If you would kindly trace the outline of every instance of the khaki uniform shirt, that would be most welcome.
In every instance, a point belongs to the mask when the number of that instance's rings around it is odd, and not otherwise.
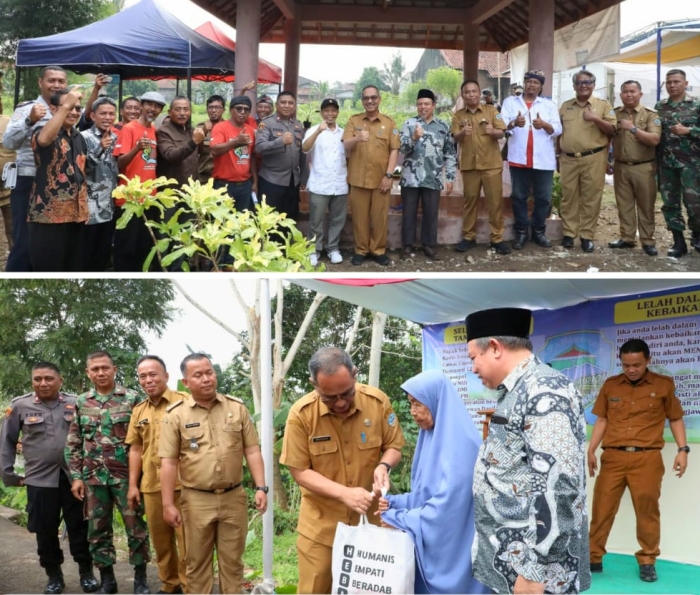
[[[390,402],[385,394],[376,388],[357,383],[353,406],[345,419],[331,413],[326,405],[321,402],[315,390],[298,400],[291,409],[288,417],[280,462],[288,466],[302,470],[312,469],[330,480],[348,487],[361,487],[371,491],[374,471],[380,460],[383,452],[390,448],[400,450],[405,444],[404,436]],[[355,526],[359,521],[359,515],[337,500],[316,494],[302,487],[301,491],[302,497],[297,531],[302,535],[314,541],[328,546],[332,546],[338,521]],[[377,523],[379,518],[372,514],[376,507],[376,502],[366,515],[371,522]]]
[[[61,471],[70,479],[70,474],[64,455],[64,449],[69,429],[75,414],[76,395],[60,393],[54,401],[42,401],[34,392],[14,398],[6,411],[0,434],[0,476],[6,486],[17,486],[24,477],[14,471],[18,438],[22,433],[22,450],[25,461],[24,484],[32,486],[58,488]]]
[[[204,490],[213,490],[231,487],[241,483],[243,474],[243,463],[244,449],[259,444],[257,433],[245,405],[237,398],[217,393],[215,400],[209,409],[201,406],[191,397],[168,408],[166,415],[162,418],[159,452],[161,458],[179,459],[180,480],[183,487]]]
[[[360,142],[353,148],[348,161],[348,183],[352,186],[369,189],[378,189],[387,171],[391,151],[399,149],[400,145],[399,131],[393,119],[380,113],[372,120],[364,113],[352,116],[345,127],[342,138],[343,142],[357,136],[364,130],[369,130],[369,140],[365,142]]]
[[[608,378],[603,385],[592,409],[593,414],[607,419],[607,424],[602,444],[603,448],[608,447],[631,446],[661,448],[665,445],[663,434],[666,419],[675,420],[682,418],[684,414],[681,404],[675,394],[675,385],[672,377],[657,374],[648,370],[644,377],[635,386],[622,374]]]
[[[612,107],[607,101],[593,97],[590,97],[585,107],[581,107],[575,98],[567,101],[562,104],[559,111],[562,123],[562,133],[560,137],[560,148],[563,153],[572,153],[583,152],[607,146],[609,137],[599,129],[596,124],[583,119],[583,113],[590,106],[597,116],[617,127],[617,117]]]
[[[161,488],[160,483],[161,459],[158,454],[159,443],[161,428],[161,422],[169,406],[181,400],[187,399],[189,395],[185,393],[177,392],[167,389],[155,404],[149,397],[133,409],[125,443],[132,445],[142,445],[142,476],[140,484],[140,491],[144,493],[160,492]],[[181,489],[178,481],[175,490]]]
[[[613,148],[615,160],[624,162],[637,163],[654,160],[656,153],[656,147],[646,145],[638,140],[634,134],[618,126],[614,137]],[[640,104],[629,113],[624,106],[619,106],[614,109],[618,123],[623,120],[632,119],[633,123],[639,130],[661,135],[661,122],[655,110],[644,107]]]
[[[489,122],[494,128],[505,131],[506,126],[498,110],[491,105],[479,105],[473,112],[465,108],[461,109],[453,115],[451,130],[453,136],[462,131],[462,123],[467,120],[471,123],[473,131],[472,136],[465,136],[460,142],[461,146],[459,162],[460,171],[477,170],[502,169],[503,161],[498,140],[487,134],[484,129]]]

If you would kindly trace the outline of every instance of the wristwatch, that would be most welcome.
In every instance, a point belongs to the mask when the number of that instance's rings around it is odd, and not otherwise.
[[[393,177],[392,173],[385,173],[384,176],[389,179],[392,179]]]
[[[381,465],[386,467],[388,472],[391,472],[392,470],[392,469],[391,465],[383,461],[382,461],[378,463],[378,466]]]
[[[678,452],[680,453],[681,452],[689,453],[690,451],[690,449],[688,445],[681,447],[678,448]]]
[[[269,487],[267,486],[256,486],[255,490],[257,491],[261,491],[266,494],[268,494],[269,491]]]
[[[637,133],[638,129],[636,126],[633,126],[630,130],[630,131],[633,135]]]
[[[32,127],[34,123],[32,121],[30,117],[28,117],[30,116],[26,117],[24,121],[26,126],[28,127]]]

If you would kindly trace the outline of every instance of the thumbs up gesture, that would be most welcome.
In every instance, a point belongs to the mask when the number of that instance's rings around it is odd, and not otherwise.
[[[471,136],[473,133],[473,128],[471,122],[471,120],[464,120],[462,123],[462,132],[467,136]]]
[[[532,122],[532,127],[538,130],[542,129],[545,125],[545,121],[541,119],[540,114],[541,113],[537,112],[536,117]]]
[[[525,118],[521,113],[520,111],[519,111],[514,121],[514,125],[520,127],[524,127],[526,123],[526,119]]]
[[[585,121],[592,122],[599,118],[598,117],[592,109],[590,105],[588,105],[586,109],[586,110],[583,111],[583,118]]]
[[[361,132],[360,132],[359,136],[362,142],[368,142],[369,140],[369,131],[365,126]]]
[[[417,124],[414,130],[412,137],[414,141],[417,141],[424,136],[424,131],[420,124]]]

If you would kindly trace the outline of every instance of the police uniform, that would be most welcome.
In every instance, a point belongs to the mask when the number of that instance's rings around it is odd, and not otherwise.
[[[471,136],[465,136],[461,141],[459,164],[462,174],[464,198],[463,217],[463,240],[474,241],[476,237],[477,204],[482,188],[486,199],[489,214],[490,236],[491,243],[495,244],[503,241],[504,225],[502,210],[503,194],[503,185],[502,181],[503,161],[498,141],[484,131],[487,124],[505,132],[506,126],[498,110],[491,104],[480,104],[473,112],[465,107],[453,115],[451,130],[453,135],[462,131],[462,122],[470,121],[473,132]]]
[[[260,122],[255,141],[255,153],[261,157],[261,165],[259,173],[259,194],[266,197],[267,203],[294,220],[298,220],[299,214],[299,186],[302,181],[302,170],[304,162],[302,158],[301,146],[304,134],[303,125],[295,118],[283,119],[277,114],[273,114]],[[287,132],[293,133],[293,142],[285,146],[282,136]]]
[[[625,488],[629,488],[636,514],[636,535],[641,548],[635,555],[640,565],[654,564],[660,552],[660,521],[659,500],[664,469],[661,451],[665,444],[663,434],[666,419],[673,421],[682,418],[684,414],[681,404],[675,394],[675,385],[672,377],[657,374],[649,370],[635,385],[622,374],[611,377],[604,382],[591,413],[608,420],[602,442],[603,453],[600,460],[600,471],[595,482],[590,530],[590,563],[600,563],[606,551],[605,546]]]
[[[369,140],[355,145],[349,155],[348,166],[349,201],[352,218],[355,254],[379,256],[385,254],[388,228],[388,216],[391,192],[380,192],[380,185],[387,172],[391,151],[398,151],[400,144],[399,132],[393,119],[379,112],[373,120],[364,113],[352,116],[345,127],[342,138],[343,143],[365,131],[369,131]]]
[[[31,266],[29,258],[29,247],[27,217],[29,206],[29,200],[36,169],[33,151],[31,145],[31,139],[34,129],[44,126],[52,117],[49,105],[41,95],[36,100],[20,103],[15,110],[9,123],[3,135],[3,145],[5,149],[17,151],[17,175],[16,186],[11,192],[10,200],[12,216],[13,242],[13,247],[8,257],[6,268],[7,272],[31,272]],[[43,104],[47,110],[44,117],[33,124],[29,125],[29,116],[35,103]]]
[[[599,129],[597,125],[584,119],[583,114],[590,107],[596,115],[614,126],[617,126],[617,118],[611,105],[606,100],[590,97],[585,106],[580,106],[576,98],[567,101],[562,104],[559,111],[562,123],[562,133],[559,140],[561,153],[559,158],[562,192],[560,211],[563,225],[563,235],[572,238],[579,236],[583,240],[593,240],[600,210],[607,166],[607,149],[609,145],[609,137]]]
[[[356,383],[356,393],[349,414],[344,418],[334,415],[314,391],[299,399],[290,410],[286,426],[280,463],[299,470],[312,469],[330,480],[345,486],[372,489],[374,471],[385,451],[390,448],[400,450],[406,442],[388,397],[376,388]],[[299,574],[298,593],[330,593],[332,584],[331,567],[332,547],[338,521],[355,526],[359,521],[359,514],[348,508],[338,500],[320,495],[301,486],[301,503],[297,530],[299,534],[297,545]],[[379,517],[372,514],[376,509],[376,501],[367,514],[368,521],[379,524]]]
[[[244,567],[242,560],[248,526],[246,493],[242,488],[244,449],[260,444],[250,416],[242,401],[234,397],[218,394],[210,408],[202,407],[192,398],[170,405],[162,421],[159,451],[159,457],[179,460],[179,470],[182,489],[180,500],[184,532],[187,540],[186,563],[187,588],[189,593],[211,593],[213,588],[213,551],[216,546],[218,560],[220,593],[241,593]]]
[[[62,513],[68,532],[70,552],[82,573],[92,570],[92,563],[87,539],[88,525],[84,519],[82,502],[72,495],[70,475],[64,456],[64,448],[69,428],[75,414],[76,396],[60,392],[56,400],[42,400],[33,392],[13,399],[5,414],[5,418],[0,435],[0,474],[6,486],[18,486],[22,480],[27,487],[28,530],[36,534],[37,546],[40,564],[50,576],[60,575],[60,568],[64,561],[58,535]],[[17,444],[20,433],[22,434],[22,450],[25,461],[25,477],[14,472]]]
[[[656,199],[656,160],[655,147],[644,144],[637,139],[634,133],[624,129],[618,125],[613,143],[614,165],[614,188],[620,223],[620,236],[623,242],[634,244],[638,227],[642,246],[655,246],[654,231],[655,226],[654,207]],[[623,105],[614,109],[618,123],[624,120],[631,120],[637,129],[659,135],[661,134],[661,123],[655,111],[645,107],[640,104],[629,113]]]
[[[155,402],[149,397],[133,409],[125,442],[129,445],[140,445],[142,449],[142,473],[140,487],[151,539],[156,555],[160,578],[165,592],[171,593],[179,587],[186,593],[185,562],[185,544],[183,527],[174,528],[164,522],[160,478],[161,460],[158,453],[161,425],[161,421],[169,406],[188,397],[185,393],[175,392],[168,389]],[[179,507],[180,485],[176,483],[175,504]]]

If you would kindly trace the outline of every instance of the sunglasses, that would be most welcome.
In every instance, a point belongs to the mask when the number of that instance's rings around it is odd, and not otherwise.
[[[578,86],[591,86],[595,84],[594,81],[590,80],[586,80],[584,81],[579,81],[575,82],[575,85]]]
[[[234,110],[239,113],[248,113],[252,110],[250,108],[242,106],[234,106]]]

